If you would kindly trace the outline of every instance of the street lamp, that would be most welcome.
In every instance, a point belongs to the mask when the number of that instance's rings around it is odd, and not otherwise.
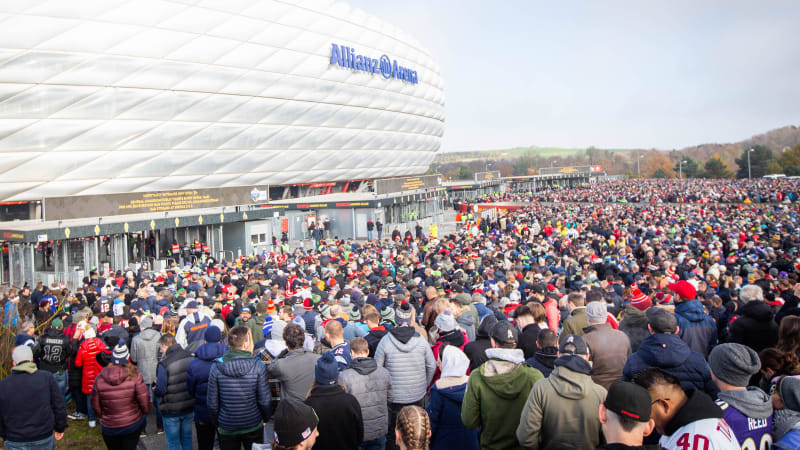
[[[641,178],[640,169],[640,160],[644,158],[644,155],[639,155],[639,157],[637,160],[637,178]]]
[[[747,153],[748,169],[748,179],[751,179],[751,168],[750,157],[750,153],[754,151],[754,149],[752,148],[750,148]]]
[[[688,162],[685,160],[683,160],[679,162],[679,178],[682,179],[682,165]]]

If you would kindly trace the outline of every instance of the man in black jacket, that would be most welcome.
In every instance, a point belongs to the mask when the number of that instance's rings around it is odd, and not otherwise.
[[[738,316],[729,324],[729,341],[745,345],[757,352],[776,345],[778,340],[778,324],[773,320],[774,316],[770,305],[764,301],[762,288],[753,284],[742,287],[739,294],[741,305],[737,312]]]
[[[243,326],[236,326],[229,332],[228,341],[230,349],[222,358],[222,362],[217,363],[212,366],[209,376],[207,396],[207,404],[212,420],[217,423],[221,449],[237,449],[242,447],[249,449],[253,443],[263,443],[263,425],[271,417],[271,399],[268,384],[266,366],[251,355],[254,346],[249,329]]]
[[[63,322],[57,318],[51,321],[50,327],[39,339],[33,349],[33,353],[38,363],[39,369],[52,373],[61,391],[62,397],[66,393],[67,381],[67,369],[68,359],[71,354],[71,347],[69,344],[69,339],[63,334]]]
[[[48,371],[38,371],[33,361],[33,354],[31,348],[25,345],[16,347],[12,353],[12,365],[11,374],[0,382],[0,435],[5,441],[6,448],[55,448],[55,440],[60,440],[67,425],[65,401],[53,376]]]
[[[164,357],[158,364],[156,373],[157,377],[155,395],[160,397],[159,407],[163,418],[164,430],[169,449],[192,450],[192,432],[195,398],[188,392],[187,377],[187,371],[193,357],[177,343],[175,337],[169,334],[164,334],[159,340],[160,349]]]
[[[522,305],[514,310],[514,319],[517,326],[520,331],[517,347],[522,350],[526,359],[532,358],[537,349],[536,344],[538,335],[541,329],[534,319],[533,313],[527,305]]]
[[[554,368],[554,363],[558,356],[557,339],[556,333],[551,330],[547,329],[541,331],[537,338],[537,349],[533,356],[527,359],[526,363],[532,367],[540,371],[545,377],[549,377]]]
[[[480,323],[476,336],[476,340],[468,343],[464,348],[464,352],[470,360],[470,371],[475,370],[488,360],[485,351],[492,347],[489,333],[491,329],[497,322],[497,318],[492,314],[484,316]]]

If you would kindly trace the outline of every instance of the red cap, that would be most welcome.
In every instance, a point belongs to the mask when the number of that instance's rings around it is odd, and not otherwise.
[[[547,290],[550,291],[554,291],[556,289],[554,285],[552,284],[548,284],[547,286]]]
[[[691,300],[696,298],[697,294],[695,287],[687,281],[683,280],[668,285],[668,289],[676,294],[683,299]]]

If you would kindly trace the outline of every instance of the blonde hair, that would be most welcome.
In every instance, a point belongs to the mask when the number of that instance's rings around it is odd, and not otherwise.
[[[396,428],[399,432],[403,443],[408,450],[427,450],[429,445],[430,431],[430,420],[425,410],[418,406],[410,405],[402,408],[398,414],[396,422]]]

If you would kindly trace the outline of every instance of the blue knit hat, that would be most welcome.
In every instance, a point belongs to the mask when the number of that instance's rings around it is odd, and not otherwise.
[[[211,325],[207,327],[207,328],[204,334],[204,341],[211,343],[219,343],[222,337],[220,329],[216,325]]]
[[[271,338],[271,334],[273,325],[273,320],[272,316],[265,316],[265,321],[262,327],[263,336],[266,338]]]
[[[334,385],[338,379],[339,373],[338,365],[332,352],[328,351],[321,356],[317,361],[315,368],[315,379],[318,384],[323,385]]]

